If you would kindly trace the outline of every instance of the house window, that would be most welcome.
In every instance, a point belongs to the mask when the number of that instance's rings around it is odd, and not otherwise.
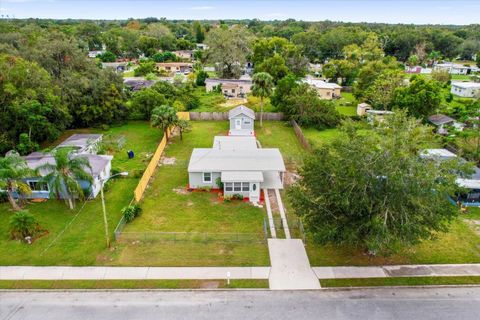
[[[225,186],[225,191],[233,191],[233,183],[231,182],[227,182],[223,185]]]
[[[242,191],[245,191],[243,192],[247,191],[248,193],[249,189],[249,182],[243,182],[242,185]]]
[[[28,184],[31,190],[34,191],[49,191],[48,186],[49,185],[45,182],[35,181],[29,181]]]
[[[234,182],[234,191],[236,191],[240,192],[242,188],[241,186],[241,182]]]
[[[244,124],[250,124],[250,120],[248,119],[244,119]]]
[[[212,173],[210,172],[204,172],[203,175],[203,182],[206,183],[211,183],[212,181]]]
[[[232,93],[235,93],[235,89],[232,89]]]

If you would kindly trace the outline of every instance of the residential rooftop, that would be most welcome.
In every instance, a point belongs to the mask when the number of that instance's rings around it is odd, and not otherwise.
[[[234,108],[229,111],[228,118],[230,119],[237,116],[241,114],[243,114],[249,117],[254,120],[255,120],[255,112],[251,109],[243,105],[241,105]]]
[[[320,89],[341,89],[342,87],[335,83],[331,83],[318,79],[307,78],[302,80],[302,82],[303,82]]]
[[[57,147],[73,147],[81,149],[85,148],[96,142],[101,139],[103,135],[101,134],[73,134],[65,140],[58,145]]]

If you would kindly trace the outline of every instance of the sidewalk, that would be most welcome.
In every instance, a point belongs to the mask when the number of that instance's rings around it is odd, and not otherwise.
[[[398,265],[386,266],[364,267],[312,267],[313,270],[319,279],[333,279],[356,278],[410,277],[426,277],[430,276],[434,277],[441,276],[480,276],[480,264],[440,264],[436,265]]]
[[[126,280],[150,280],[154,279],[159,280],[203,280],[226,279],[229,272],[229,279],[268,279],[270,271],[270,267],[73,267],[63,266],[59,267],[53,266],[40,267],[26,266],[5,266],[0,268],[0,280],[117,280],[121,279]]]

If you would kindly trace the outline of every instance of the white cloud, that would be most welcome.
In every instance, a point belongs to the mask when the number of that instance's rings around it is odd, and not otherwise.
[[[191,10],[198,11],[208,11],[213,10],[216,8],[212,6],[196,6],[188,8]]]

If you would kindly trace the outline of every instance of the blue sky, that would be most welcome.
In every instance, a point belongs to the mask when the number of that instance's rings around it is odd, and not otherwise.
[[[435,24],[463,24],[480,23],[480,0],[411,0],[407,1],[387,0],[375,0],[371,1],[353,0],[245,0],[241,1],[237,0],[143,0],[139,1],[115,0],[0,0],[0,15],[7,15],[19,18],[74,18],[97,19],[117,19],[155,17],[165,17],[169,19],[227,19],[258,18],[264,20],[283,20],[289,18],[312,21],[325,20],[359,22],[371,22]]]

